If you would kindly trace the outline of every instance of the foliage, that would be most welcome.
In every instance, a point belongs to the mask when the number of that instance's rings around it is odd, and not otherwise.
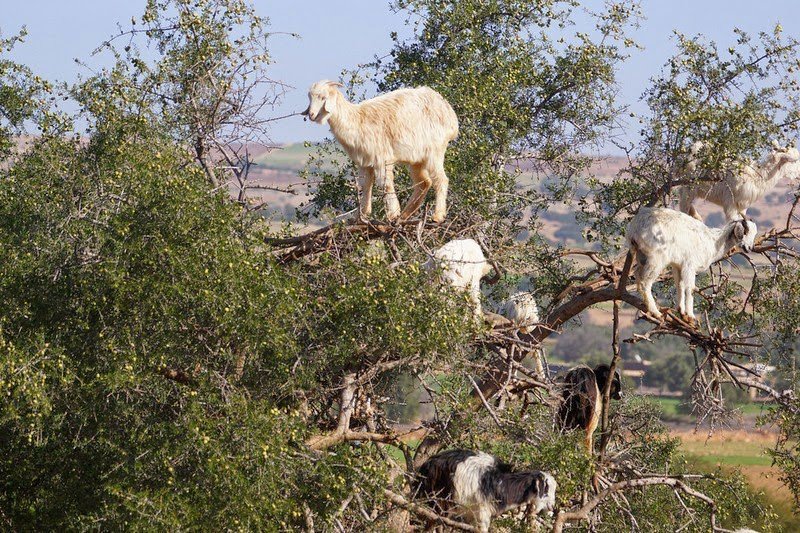
[[[691,378],[695,368],[693,360],[688,354],[682,353],[677,353],[654,361],[647,371],[645,378],[645,383],[650,386],[661,387],[669,391],[682,391],[686,389],[686,384],[691,382]]]

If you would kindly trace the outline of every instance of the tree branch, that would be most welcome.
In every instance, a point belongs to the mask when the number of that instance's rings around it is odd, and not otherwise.
[[[704,494],[693,489],[687,485],[679,477],[659,476],[651,476],[621,481],[614,483],[602,491],[580,508],[574,511],[559,511],[553,524],[552,533],[561,533],[566,522],[576,522],[588,520],[592,511],[608,497],[617,492],[632,488],[660,485],[670,486],[704,502],[709,506],[710,514],[710,522],[712,531],[721,531],[716,525],[716,505],[714,500]]]
[[[461,531],[478,532],[481,531],[472,525],[457,521],[441,516],[424,506],[410,502],[400,495],[387,489],[384,489],[384,494],[390,502],[407,510],[419,516],[434,522],[442,524]]]

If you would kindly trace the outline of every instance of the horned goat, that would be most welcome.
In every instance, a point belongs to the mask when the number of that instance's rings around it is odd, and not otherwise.
[[[439,267],[444,281],[455,289],[467,292],[474,307],[475,316],[479,318],[482,316],[480,280],[491,272],[493,267],[487,260],[479,244],[474,239],[462,239],[450,241],[435,251],[432,258],[423,266],[430,271]]]
[[[755,223],[750,220],[735,220],[718,229],[709,227],[687,214],[675,210],[663,208],[641,208],[629,223],[626,236],[627,242],[637,261],[634,274],[636,278],[638,289],[644,300],[649,313],[659,320],[662,316],[652,294],[652,286],[666,266],[671,266],[676,288],[677,307],[682,317],[692,323],[695,319],[693,308],[693,294],[696,274],[708,269],[711,264],[719,260],[731,249],[738,246],[746,253],[752,250],[757,231]]]
[[[784,177],[795,177],[798,172],[797,166],[790,164],[800,160],[800,152],[795,148],[784,148],[773,142],[772,151],[761,164],[741,164],[738,170],[725,172],[717,181],[681,186],[679,204],[680,210],[699,220],[703,220],[692,204],[696,198],[702,198],[722,207],[727,221],[746,217],[746,210],[761,198]],[[686,166],[686,171],[693,172],[698,168],[698,154],[705,146],[700,140],[691,145],[689,160]]]
[[[527,505],[530,513],[537,514],[543,510],[551,514],[555,504],[556,481],[549,473],[538,471],[517,472],[509,465],[500,461],[494,456],[486,453],[460,449],[455,449],[439,453],[429,459],[420,467],[415,484],[417,498],[426,499],[439,514],[450,514],[463,519],[476,526],[479,531],[488,533],[492,517],[498,516],[508,511]]]
[[[406,219],[418,210],[430,186],[434,187],[436,196],[433,220],[439,223],[445,219],[448,181],[444,168],[444,158],[448,143],[457,137],[458,119],[453,109],[446,99],[432,89],[425,87],[399,89],[356,104],[349,102],[337,88],[342,84],[322,79],[309,88],[309,107],[302,113],[318,124],[328,123],[332,133],[359,169],[360,215],[368,218],[372,209],[372,188],[377,176],[382,176],[384,182],[386,215],[389,220]],[[394,187],[393,168],[395,164],[409,164],[414,190],[402,213]]]

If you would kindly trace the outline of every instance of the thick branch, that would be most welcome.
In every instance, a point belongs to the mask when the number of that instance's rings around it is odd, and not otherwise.
[[[400,445],[397,435],[367,432],[359,432],[347,430],[343,432],[336,431],[323,435],[314,436],[306,442],[307,446],[316,451],[320,451],[344,442],[363,441],[376,442],[386,444]]]
[[[321,450],[347,440],[346,435],[353,432],[349,431],[351,417],[355,407],[356,376],[353,372],[343,375],[341,389],[338,421],[336,429],[326,435],[318,435],[311,438],[307,441],[307,445],[314,450]]]
[[[355,221],[344,223],[336,223],[303,235],[286,238],[266,238],[265,242],[279,248],[292,247],[287,251],[283,251],[277,256],[280,263],[286,263],[294,261],[306,256],[321,252],[329,248],[337,235],[361,236],[365,238],[384,237],[401,233],[420,224],[419,220],[409,220],[392,224],[378,221],[361,222]],[[433,223],[430,227],[436,227]]]
[[[384,494],[390,502],[428,520],[445,525],[458,530],[474,532],[480,531],[479,529],[471,525],[461,522],[439,515],[426,507],[410,502],[400,495],[384,488]]]

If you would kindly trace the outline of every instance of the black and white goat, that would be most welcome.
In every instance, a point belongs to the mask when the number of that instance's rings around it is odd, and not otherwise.
[[[584,443],[590,456],[593,452],[593,434],[598,426],[603,404],[602,392],[605,388],[610,376],[610,367],[602,363],[593,370],[587,366],[581,365],[571,369],[564,378],[564,383],[562,391],[562,401],[558,413],[559,424],[566,429],[582,428],[586,433]],[[610,389],[610,398],[619,400],[622,396],[620,373],[615,370]]]
[[[481,532],[488,532],[491,519],[508,511],[527,505],[527,514],[537,514],[543,510],[551,513],[555,504],[556,481],[549,473],[538,471],[527,471],[515,472],[511,466],[486,453],[461,449],[454,449],[437,454],[426,461],[419,469],[416,485],[416,497],[427,501],[439,514],[445,514],[461,519],[476,526]]]

